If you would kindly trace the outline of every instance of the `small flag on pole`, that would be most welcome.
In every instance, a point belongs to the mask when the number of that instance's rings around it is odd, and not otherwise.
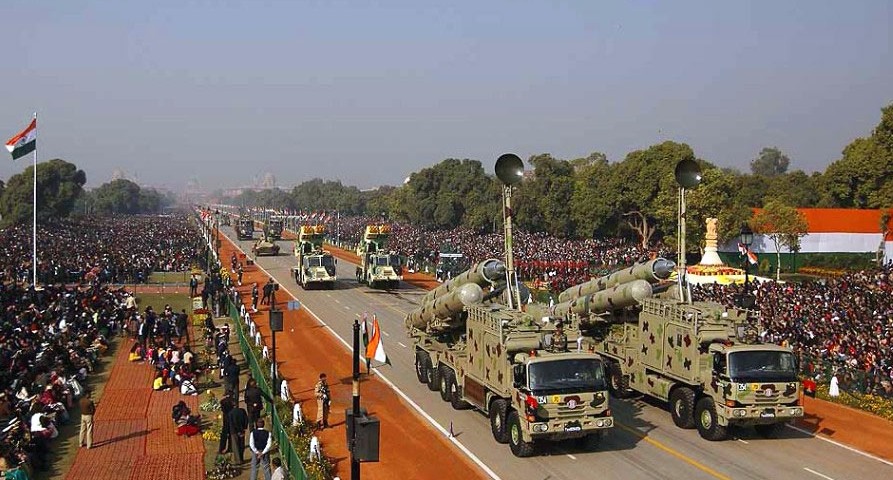
[[[758,264],[758,259],[755,253],[748,248],[748,247],[743,244],[739,242],[738,245],[739,253],[747,257],[749,263],[753,265]]]
[[[37,127],[36,118],[34,118],[27,128],[22,131],[8,140],[6,144],[7,149],[12,155],[14,161],[27,154],[35,151],[36,147]]]
[[[366,347],[366,358],[375,360],[382,363],[391,364],[385,352],[381,337],[380,327],[376,316],[373,313],[372,320],[372,328],[369,342]]]

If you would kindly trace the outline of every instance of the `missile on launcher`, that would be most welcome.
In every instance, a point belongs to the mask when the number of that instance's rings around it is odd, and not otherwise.
[[[474,283],[464,283],[457,288],[434,299],[422,303],[420,307],[408,314],[405,320],[406,326],[422,330],[442,330],[462,325],[452,325],[451,320],[456,320],[458,314],[462,313],[465,306],[477,305],[483,301],[483,291],[480,286]]]
[[[489,287],[505,280],[505,263],[499,260],[493,259],[488,259],[472,265],[469,269],[425,294],[421,301],[422,305],[435,299],[445,294],[453,291],[465,284],[471,283],[476,284],[480,287]]]
[[[652,297],[652,285],[645,280],[636,279],[625,283],[621,284],[567,301],[555,305],[554,312],[556,316],[563,317],[569,314],[575,314],[583,316],[593,313],[600,313],[636,305],[644,299]]]
[[[651,284],[659,283],[660,281],[668,279],[675,269],[675,262],[662,258],[656,258],[647,262],[636,264],[632,266],[569,288],[559,293],[559,303],[566,303],[595,293],[600,291],[636,280],[643,280]]]

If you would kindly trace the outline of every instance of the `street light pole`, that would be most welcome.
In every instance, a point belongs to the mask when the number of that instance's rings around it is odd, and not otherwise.
[[[749,258],[750,252],[749,248],[753,241],[753,232],[748,224],[744,223],[741,228],[740,235],[740,243],[744,246],[743,264],[745,276],[743,292],[741,296],[743,306],[745,297],[748,295],[749,287],[749,264],[750,260]]]
[[[360,359],[359,325],[358,321],[355,317],[353,325],[353,366],[352,389],[352,405],[351,428],[352,434],[349,440],[349,447],[351,458],[351,480],[360,480],[360,461],[357,456],[357,419],[360,414],[360,387],[359,383],[360,373]]]

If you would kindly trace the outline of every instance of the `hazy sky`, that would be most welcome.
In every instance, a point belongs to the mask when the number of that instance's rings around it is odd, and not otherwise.
[[[399,1],[123,0],[2,0],[5,27],[0,32],[6,60],[0,64],[0,133],[8,138],[26,125],[32,112],[39,112],[39,159],[61,157],[86,170],[90,187],[104,183],[118,167],[144,183],[177,187],[196,176],[207,189],[250,183],[253,176],[272,171],[283,187],[319,176],[362,187],[399,183],[410,173],[449,157],[479,159],[490,171],[497,155],[511,150],[524,158],[544,151],[566,160],[602,150],[615,162],[629,152],[669,138],[689,143],[701,158],[746,170],[761,146],[776,145],[792,158],[792,169],[823,170],[854,137],[867,135],[879,120],[881,107],[893,101],[892,1],[639,1],[403,0]],[[0,162],[2,180],[26,167],[24,160]]]

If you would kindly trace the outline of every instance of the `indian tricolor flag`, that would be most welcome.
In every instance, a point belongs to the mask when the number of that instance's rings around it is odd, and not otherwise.
[[[379,323],[376,316],[373,313],[371,334],[369,341],[366,347],[366,358],[375,360],[382,363],[391,364],[385,352],[383,344],[381,340],[381,333]]]
[[[35,151],[36,147],[37,128],[36,117],[26,129],[9,139],[6,144],[6,147],[11,154],[14,160]]]

